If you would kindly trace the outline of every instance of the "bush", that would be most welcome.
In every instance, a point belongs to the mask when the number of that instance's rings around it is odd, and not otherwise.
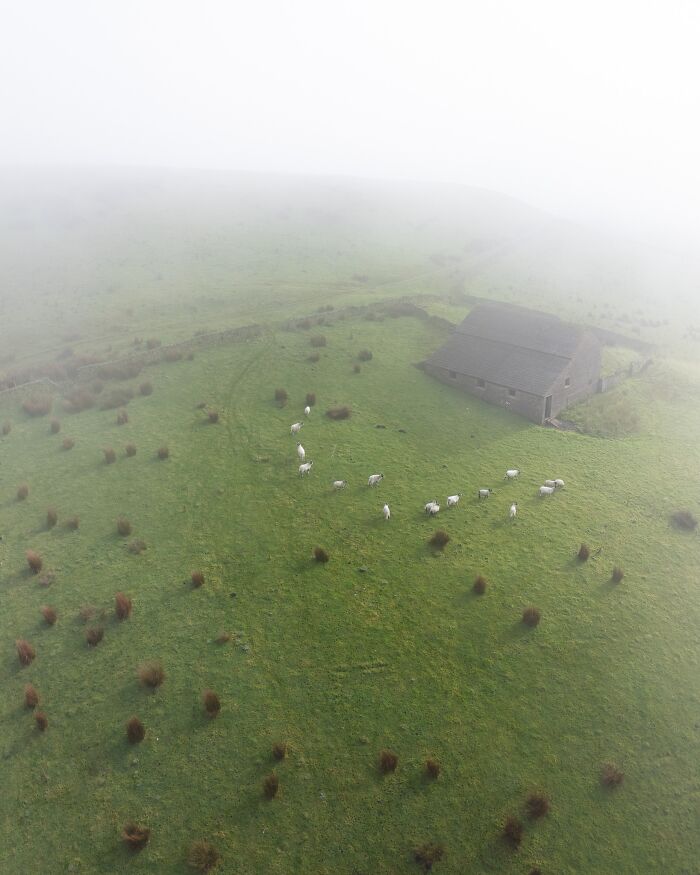
[[[272,746],[272,755],[274,759],[280,761],[285,759],[287,755],[288,751],[288,746],[286,742],[275,742]]]
[[[47,511],[46,520],[46,524],[48,529],[52,529],[57,523],[58,519],[57,515],[57,511],[53,508],[49,508]]]
[[[92,392],[88,389],[83,387],[75,390],[68,395],[64,402],[64,407],[68,413],[78,413],[94,407],[96,400]]]
[[[81,606],[79,610],[79,617],[85,624],[89,621],[94,617],[96,613],[96,609],[94,605],[86,604]]]
[[[153,391],[153,387],[151,381],[143,381],[139,387],[139,391],[142,396],[150,396]]]
[[[53,402],[51,396],[35,396],[27,398],[22,404],[22,408],[25,413],[31,417],[35,417],[47,415],[51,411]]]
[[[306,405],[313,407],[316,403],[316,395],[313,391],[306,394]]]
[[[694,531],[698,525],[698,521],[690,511],[686,510],[680,510],[673,513],[671,516],[672,523],[678,528],[688,531]]]
[[[221,631],[215,639],[216,643],[221,644],[228,643],[232,637],[231,633],[225,631]]]
[[[587,561],[590,555],[590,549],[586,543],[582,543],[578,551],[577,556],[579,561],[583,562]]]
[[[43,712],[37,711],[34,716],[37,729],[41,732],[44,732],[48,727],[48,720],[47,715]]]
[[[158,688],[163,682],[165,678],[165,673],[162,664],[157,661],[149,661],[141,665],[138,670],[138,676],[142,685],[153,689]]]
[[[129,552],[133,554],[138,555],[142,552],[147,549],[146,542],[141,539],[135,539],[129,542],[128,547]]]
[[[203,572],[199,571],[191,571],[191,580],[193,587],[197,588],[201,587],[204,583],[204,576]]]
[[[529,795],[526,800],[526,807],[529,818],[534,819],[538,819],[548,814],[550,807],[550,802],[546,794],[535,792]]]
[[[357,357],[359,361],[366,362],[372,360],[374,354],[370,350],[364,349],[359,352]]]
[[[105,464],[113,464],[116,460],[116,452],[112,447],[103,449],[104,458]]]
[[[624,774],[613,762],[607,762],[603,764],[601,771],[601,783],[607,787],[615,787],[621,785],[624,779]]]
[[[55,418],[51,420],[50,427],[50,431],[53,435],[59,433],[61,428],[61,423]]]
[[[136,716],[132,716],[128,721],[126,725],[126,732],[129,743],[134,744],[139,743],[145,738],[145,727],[141,720]]]
[[[75,443],[74,439],[67,437],[62,440],[62,448],[66,451],[70,450],[74,447]]]
[[[430,871],[435,863],[440,861],[444,856],[444,849],[442,845],[431,843],[426,843],[414,849],[414,858],[417,863],[423,867],[425,871]]]
[[[26,551],[26,561],[32,573],[37,574],[40,572],[43,566],[43,561],[41,555],[37,552],[31,549]]]
[[[64,524],[66,528],[73,531],[78,530],[79,526],[79,518],[76,514],[66,519]]]
[[[315,353],[311,353],[307,358],[307,361],[311,363],[317,363],[320,359],[320,353],[316,352],[313,352]]]
[[[161,341],[156,338],[150,338],[146,340],[146,347],[150,350],[155,349],[161,346]]]
[[[210,410],[207,412],[208,420],[212,424],[216,424],[219,420],[219,413],[215,410]]]
[[[311,320],[309,318],[305,318],[300,320],[297,324],[297,328],[304,330],[307,330],[311,328],[312,324]]]
[[[506,820],[503,829],[503,838],[515,848],[519,846],[522,840],[523,832],[523,824],[516,816],[509,816]]]
[[[486,579],[482,575],[478,575],[474,581],[473,590],[476,594],[481,595],[485,593],[487,587],[487,583]]]
[[[157,451],[157,455],[158,459],[163,460],[167,460],[170,456],[169,449],[166,445],[162,445]]]
[[[181,360],[183,356],[181,350],[172,348],[168,348],[163,354],[163,361],[171,363],[176,362]]]
[[[624,572],[622,568],[615,566],[612,571],[612,580],[615,584],[621,582],[624,576]]]
[[[221,707],[220,699],[216,692],[210,689],[205,689],[202,695],[203,706],[205,711],[210,718],[215,718],[219,714]]]
[[[123,388],[113,389],[101,397],[100,406],[100,410],[105,411],[125,407],[133,397],[133,390],[129,388]]]
[[[358,374],[361,372],[361,366],[357,363],[356,362],[353,366],[353,373]]]
[[[29,492],[29,488],[27,484],[23,484],[18,487],[16,494],[17,501],[25,500],[28,496]]]
[[[429,540],[429,545],[435,549],[441,550],[450,542],[450,537],[448,533],[440,529],[441,530],[436,530]]]
[[[16,650],[19,662],[23,666],[29,666],[36,656],[36,652],[33,646],[29,642],[24,639],[19,639],[15,642],[16,646]]]
[[[6,421],[2,426],[2,436],[6,436],[11,432],[12,426],[10,422]]]
[[[132,526],[129,520],[123,516],[119,516],[117,520],[116,525],[118,534],[123,537],[130,535],[132,531]]]
[[[539,623],[541,618],[541,614],[540,610],[533,606],[525,608],[522,615],[522,622],[529,627],[536,627]]]
[[[128,443],[125,448],[125,452],[127,457],[132,457],[136,455],[137,449],[135,443]]]
[[[117,592],[115,595],[115,614],[118,620],[122,621],[130,617],[132,610],[132,600],[124,592]]]
[[[95,626],[89,627],[85,630],[85,636],[88,646],[95,647],[103,640],[104,634],[104,627],[100,626]]]
[[[121,835],[122,840],[129,849],[133,851],[139,851],[144,848],[150,839],[151,829],[138,825],[133,822],[129,822],[123,827]]]
[[[327,341],[325,335],[315,335],[310,338],[310,345],[315,348],[319,348],[327,346]]]
[[[51,606],[45,605],[40,608],[40,611],[47,625],[52,626],[56,623],[57,619],[57,613],[55,609]]]
[[[287,391],[283,388],[276,388],[274,394],[274,398],[277,403],[280,407],[284,406],[288,400],[288,395]]]
[[[116,420],[116,425],[122,425],[128,423],[129,419],[128,414],[126,410],[120,410],[117,415]]]
[[[26,708],[33,709],[39,704],[40,698],[37,690],[30,682],[24,686],[24,703]]]
[[[271,800],[277,796],[279,788],[279,780],[277,775],[273,772],[264,778],[263,783],[263,792],[266,797]]]
[[[208,842],[204,840],[200,840],[193,843],[190,847],[187,859],[190,866],[202,872],[208,872],[214,869],[219,863],[221,859],[220,855],[216,848]]]
[[[433,779],[437,779],[440,773],[441,767],[439,761],[433,758],[428,758],[425,763],[425,769],[426,773],[429,777]]]
[[[54,582],[55,578],[55,574],[50,571],[41,576],[38,581],[39,585],[46,588],[50,586]]]
[[[318,546],[314,548],[313,553],[313,557],[316,562],[323,563],[327,563],[330,559],[328,552],[323,548]]]
[[[396,770],[398,763],[398,755],[388,749],[382,749],[379,754],[378,766],[380,771],[384,774],[392,773]]]
[[[340,406],[342,407],[331,408],[326,411],[326,416],[332,420],[344,420],[350,418],[351,414],[351,409],[347,406]]]

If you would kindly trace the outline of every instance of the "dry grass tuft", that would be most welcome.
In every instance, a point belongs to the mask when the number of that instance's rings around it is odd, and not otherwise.
[[[316,562],[323,563],[327,563],[330,557],[327,551],[323,548],[319,546],[315,546],[313,550],[313,557]]]
[[[323,335],[315,335],[310,338],[310,345],[315,348],[321,348],[327,346],[327,338]]]
[[[590,555],[590,549],[588,545],[582,542],[578,551],[577,556],[578,560],[582,562],[587,561]]]
[[[125,516],[120,516],[117,520],[116,525],[118,534],[123,537],[126,537],[131,534],[132,530],[132,526],[129,520]]]
[[[516,816],[509,816],[505,822],[502,833],[504,839],[515,848],[519,847],[523,836],[523,824]]]
[[[440,861],[444,856],[444,848],[442,845],[433,843],[426,843],[414,849],[414,858],[415,862],[422,866],[425,871],[431,871],[434,864]]]
[[[127,457],[132,457],[136,455],[137,449],[135,444],[130,442],[125,446],[125,452]]]
[[[62,442],[62,446],[63,450],[67,451],[72,449],[75,445],[75,440],[69,437],[65,437]]]
[[[139,851],[143,849],[150,839],[151,829],[138,825],[133,822],[129,822],[123,827],[121,835],[122,840],[131,851]]]
[[[429,545],[435,549],[441,550],[450,542],[450,537],[448,533],[440,529],[433,534],[429,540]]]
[[[50,433],[55,434],[60,433],[61,425],[60,421],[56,419],[52,419],[50,425]]]
[[[26,559],[28,566],[32,573],[37,574],[40,572],[43,566],[43,560],[40,554],[36,551],[30,549],[26,551]]]
[[[279,789],[279,777],[273,772],[272,772],[266,776],[263,781],[263,792],[266,797],[271,800],[277,796]]]
[[[39,704],[40,698],[37,690],[30,682],[24,686],[24,703],[26,708],[33,709]]]
[[[274,759],[279,761],[284,760],[287,756],[288,750],[288,746],[286,742],[275,742],[272,746],[272,755]]]
[[[11,422],[7,421],[2,425],[2,434],[3,436],[7,436],[11,431],[12,427]]]
[[[221,856],[214,846],[205,840],[198,840],[190,846],[187,859],[189,866],[202,872],[209,872],[215,868],[221,862]]]
[[[541,619],[541,613],[539,609],[533,606],[525,608],[522,615],[522,622],[529,627],[536,627],[539,623]]]
[[[86,623],[93,619],[96,613],[96,608],[94,605],[86,604],[79,609],[79,617],[83,623]]]
[[[120,410],[117,415],[116,420],[116,425],[122,425],[128,423],[129,419],[128,412],[125,410]]]
[[[478,575],[474,581],[473,590],[476,594],[481,595],[485,593],[487,587],[487,583],[486,579],[482,575]]]
[[[368,349],[364,349],[359,352],[357,357],[359,361],[366,362],[370,361],[373,357],[373,353]]]
[[[389,749],[384,749],[379,752],[378,764],[379,770],[384,774],[393,773],[396,769],[398,765],[398,755]]]
[[[620,583],[624,576],[624,572],[622,568],[617,566],[613,568],[611,578],[614,583]]]
[[[429,777],[436,780],[439,776],[441,768],[439,761],[431,757],[426,760],[425,765],[425,769],[426,773]]]
[[[688,531],[694,531],[698,525],[698,521],[690,511],[686,510],[681,510],[674,512],[671,516],[671,522],[678,528]]]
[[[162,664],[157,661],[149,661],[141,665],[138,670],[138,676],[142,685],[151,689],[155,689],[162,685],[165,678],[165,673]]]
[[[113,464],[116,460],[116,453],[113,448],[109,447],[104,449],[103,450],[105,464]]]
[[[115,595],[115,614],[118,620],[122,621],[130,617],[132,610],[132,599],[122,592],[117,592]]]
[[[52,606],[45,605],[40,608],[40,611],[47,625],[52,626],[56,623],[58,615],[56,610]]]
[[[28,415],[32,417],[45,416],[51,411],[53,402],[51,396],[34,396],[26,399],[22,404],[22,410]]]
[[[67,529],[74,531],[79,529],[80,522],[78,515],[72,515],[66,519],[64,524]]]
[[[277,404],[282,407],[287,403],[288,399],[288,395],[287,391],[283,388],[276,388],[274,394],[274,398]]]
[[[88,646],[95,647],[103,640],[104,634],[104,626],[94,626],[92,627],[88,627],[85,631],[85,636]]]
[[[46,523],[48,529],[52,529],[56,525],[58,520],[57,512],[54,508],[50,508],[47,510]]]
[[[147,549],[146,542],[141,539],[134,539],[128,543],[128,548],[129,552],[133,554],[138,555]]]
[[[213,410],[208,410],[207,415],[209,423],[214,424],[219,423],[219,415],[218,411],[211,409]]]
[[[342,407],[331,408],[326,411],[326,415],[329,419],[337,421],[340,420],[344,420],[350,418],[352,412],[350,406],[340,406]]]
[[[550,803],[549,799],[544,793],[538,792],[534,792],[529,794],[526,800],[526,808],[529,819],[538,819],[548,814],[550,807]]]
[[[199,588],[204,584],[205,580],[204,575],[202,571],[191,571],[191,583],[194,588]]]
[[[316,403],[316,395],[313,391],[306,394],[306,405],[313,407]]]
[[[202,695],[202,700],[205,711],[210,718],[215,718],[219,713],[221,709],[221,704],[220,699],[217,693],[210,689],[205,689]]]
[[[27,484],[22,484],[17,488],[16,497],[18,501],[23,501],[28,497],[29,493],[29,488]]]
[[[157,455],[158,459],[163,460],[168,460],[170,453],[169,449],[166,445],[162,445],[157,451]]]
[[[615,787],[621,785],[624,779],[624,774],[613,762],[605,762],[601,769],[601,783],[607,787]]]
[[[311,363],[316,363],[320,361],[320,353],[316,352],[309,354],[308,358],[307,356],[307,361]]]
[[[37,711],[34,715],[36,726],[40,732],[44,732],[48,727],[48,720],[47,715],[43,712]]]
[[[129,743],[133,744],[140,743],[145,737],[145,727],[141,720],[136,716],[132,716],[128,721],[126,725],[126,733]]]
[[[151,381],[143,381],[139,387],[139,391],[142,396],[147,396],[151,395],[153,391],[153,387]]]

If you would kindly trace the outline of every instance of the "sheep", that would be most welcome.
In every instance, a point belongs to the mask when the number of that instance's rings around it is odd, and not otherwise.
[[[555,489],[556,488],[544,485],[539,488],[539,497],[543,497],[551,495],[555,492]]]
[[[447,497],[447,508],[452,507],[458,503],[463,493],[457,493],[459,494],[452,495]]]
[[[314,465],[313,461],[309,461],[300,465],[298,469],[300,477],[302,477],[310,472],[311,468]]]
[[[391,515],[389,506],[388,504],[384,504],[383,509],[383,515],[385,520],[389,520]]]
[[[517,512],[517,505],[516,503],[512,503],[510,507],[509,514],[509,516],[511,520],[515,519]]]
[[[433,507],[438,505],[437,499],[433,499],[425,504],[424,506],[424,510],[426,514],[430,514]]]
[[[554,484],[556,489],[557,488],[564,488],[565,484],[563,480],[561,479],[555,479]]]
[[[514,479],[519,476],[520,470],[518,469],[508,469],[505,474],[504,479]]]
[[[478,499],[480,500],[483,498],[488,498],[491,494],[495,494],[493,490],[486,488],[488,489],[479,489],[478,492]]]
[[[305,450],[301,443],[297,443],[297,454],[300,461],[303,462],[305,459]]]
[[[545,480],[544,483],[545,486],[550,488],[554,488],[556,484],[554,480]]]
[[[379,484],[384,477],[385,476],[381,473],[377,474],[372,474],[368,479],[368,486],[373,487]]]
[[[437,502],[433,502],[430,507],[428,511],[429,515],[433,516],[440,512],[440,506]]]
[[[332,482],[332,487],[337,490],[345,488],[347,485],[347,481],[345,480],[336,480]]]
[[[297,422],[293,424],[292,424],[290,428],[290,432],[293,434],[297,434],[301,429],[303,426],[303,422]]]
[[[311,411],[311,407],[307,405],[304,409],[304,412],[305,416],[309,416]]]

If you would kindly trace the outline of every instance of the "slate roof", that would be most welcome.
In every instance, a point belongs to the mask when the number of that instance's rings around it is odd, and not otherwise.
[[[505,304],[483,304],[474,308],[444,345],[429,360],[429,364],[505,386],[539,395],[546,395],[559,375],[567,367],[586,334],[582,328],[564,322],[552,315]]]

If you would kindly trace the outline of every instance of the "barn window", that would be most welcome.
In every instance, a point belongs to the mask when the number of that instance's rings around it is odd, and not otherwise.
[[[477,382],[477,387],[481,388],[485,388],[486,384],[484,379],[478,378],[476,382]]]
[[[511,397],[515,397],[516,395],[516,390],[511,388],[508,391],[509,396]]]
[[[449,373],[449,377],[453,379],[456,379],[457,375],[455,371],[450,370]]]
[[[570,377],[566,377],[565,380],[565,384],[564,382],[565,387],[569,387],[571,382]]]

